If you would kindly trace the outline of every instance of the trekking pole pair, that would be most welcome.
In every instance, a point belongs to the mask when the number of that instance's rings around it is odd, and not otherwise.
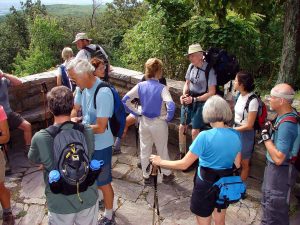
[[[154,195],[153,210],[153,214],[152,225],[156,225],[156,224],[160,225],[161,223],[160,218],[160,214],[158,200],[157,186],[157,182],[158,172],[162,173],[161,172],[161,168],[155,165],[153,165],[150,161],[150,163],[147,168],[148,172],[150,168],[151,165],[152,167],[150,176],[153,178],[154,186]],[[157,222],[155,219],[155,214],[157,215]]]

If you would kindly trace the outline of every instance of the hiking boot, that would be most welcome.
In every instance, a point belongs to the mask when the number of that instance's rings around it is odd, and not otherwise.
[[[115,148],[113,145],[112,147],[113,153],[111,154],[116,155],[123,153],[121,151],[121,148]]]
[[[162,182],[166,184],[170,184],[174,182],[175,176],[172,172],[170,175],[167,175],[163,174],[163,177]]]
[[[98,223],[98,225],[115,225],[116,224],[115,220],[114,216],[115,218],[114,213],[111,220],[110,220],[107,218],[103,216],[102,216]]]
[[[15,224],[14,215],[13,217],[12,212],[8,212],[10,213],[3,213],[3,221],[2,225],[13,225]]]
[[[144,186],[154,186],[154,182],[151,176],[148,178],[144,178]]]

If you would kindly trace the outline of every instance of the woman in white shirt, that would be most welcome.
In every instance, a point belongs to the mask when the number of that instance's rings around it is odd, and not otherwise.
[[[241,167],[242,165],[241,176],[242,180],[246,180],[249,174],[250,167],[249,165],[252,154],[254,148],[255,134],[254,126],[257,116],[258,109],[259,105],[257,98],[252,95],[254,95],[253,91],[255,87],[253,78],[251,74],[246,72],[241,71],[237,73],[234,83],[234,90],[241,92],[238,98],[234,108],[235,112],[234,123],[235,121],[234,129],[240,132],[241,136],[242,146],[242,156]]]

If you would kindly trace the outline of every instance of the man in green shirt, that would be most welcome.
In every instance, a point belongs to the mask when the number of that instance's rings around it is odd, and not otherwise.
[[[98,191],[95,183],[85,191],[80,193],[80,197],[84,201],[81,203],[77,195],[70,195],[56,194],[52,193],[49,186],[48,177],[50,171],[54,169],[55,166],[53,158],[53,139],[49,133],[46,130],[42,129],[34,135],[28,155],[28,158],[35,163],[42,164],[44,168],[45,193],[47,201],[48,209],[49,225],[72,225],[76,224],[95,225],[97,224],[98,209]],[[48,94],[47,99],[49,108],[54,117],[54,125],[58,126],[63,123],[70,120],[70,116],[74,101],[72,92],[68,88],[61,86],[53,88]],[[94,137],[92,129],[86,125],[85,127],[84,134],[88,149],[88,155],[90,160],[94,150]],[[68,124],[62,128],[65,129],[70,129],[72,125]]]

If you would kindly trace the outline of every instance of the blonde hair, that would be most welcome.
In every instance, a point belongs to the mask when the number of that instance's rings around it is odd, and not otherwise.
[[[145,64],[145,78],[147,79],[154,78],[158,72],[162,72],[162,70],[163,64],[161,60],[157,58],[150,58],[150,60],[149,58]]]
[[[62,51],[61,55],[64,60],[71,59],[69,58],[73,57],[73,50],[69,47],[65,47]]]
[[[232,119],[232,112],[227,102],[221,97],[217,95],[215,95],[208,98],[208,99],[204,105],[202,115],[203,113],[203,118],[204,122],[209,123],[220,122],[229,123]]]

